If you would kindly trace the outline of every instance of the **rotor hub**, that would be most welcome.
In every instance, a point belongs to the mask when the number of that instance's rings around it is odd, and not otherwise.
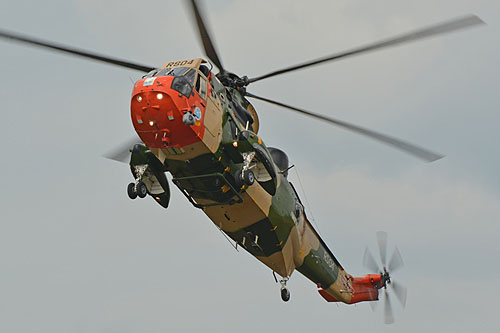
[[[244,87],[245,87],[250,83],[248,77],[246,76],[240,77],[237,75],[233,73],[225,71],[222,71],[216,75],[223,85],[229,87],[240,90]]]
[[[387,284],[391,284],[391,278],[389,273],[385,267],[384,268],[384,269],[382,273],[381,272],[381,277],[382,287],[386,289],[387,289]]]

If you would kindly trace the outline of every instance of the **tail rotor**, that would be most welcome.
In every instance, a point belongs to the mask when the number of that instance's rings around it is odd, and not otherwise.
[[[396,247],[390,258],[389,262],[387,264],[387,233],[383,231],[377,231],[377,240],[382,266],[379,266],[367,246],[364,254],[363,261],[363,265],[373,273],[380,274],[381,278],[381,282],[377,289],[384,289],[384,294],[383,298],[384,304],[384,320],[385,324],[390,324],[394,323],[394,318],[390,294],[394,293],[399,302],[402,306],[404,308],[406,304],[407,294],[407,288],[397,282],[392,280],[391,274],[404,266],[404,263],[402,257],[398,248]],[[375,304],[369,304],[372,305],[372,310],[375,310]],[[391,291],[387,290],[389,285]]]

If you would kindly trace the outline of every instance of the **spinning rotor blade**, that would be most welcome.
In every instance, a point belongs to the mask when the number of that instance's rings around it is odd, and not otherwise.
[[[367,268],[373,273],[378,273],[381,271],[380,270],[377,264],[367,246],[363,257],[363,265]]]
[[[397,246],[390,260],[389,265],[386,270],[386,263],[387,257],[386,258],[387,247],[387,233],[383,231],[377,231],[377,241],[379,248],[381,259],[384,266],[382,271],[380,271],[381,284],[377,286],[378,291],[384,293],[384,320],[385,324],[390,324],[394,323],[394,317],[388,287],[392,288],[398,300],[404,308],[406,304],[407,294],[407,288],[392,280],[390,275],[391,269],[397,269],[403,266],[403,261]],[[368,249],[366,247],[363,261],[364,265],[370,269],[376,268],[376,262]],[[371,310],[375,310],[377,302],[370,302]]]
[[[373,313],[374,312],[375,312],[377,308],[379,302],[377,301],[370,301],[372,302],[368,302]]]
[[[117,147],[105,154],[103,157],[120,162],[129,164],[131,154],[131,150],[136,143],[142,143],[142,141],[138,138],[132,138],[134,139],[129,139],[128,141],[121,144]]]
[[[398,248],[396,247],[391,258],[389,262],[388,267],[389,272],[393,272],[404,266],[404,263],[401,255]]]
[[[393,280],[390,284],[390,285],[393,289],[396,295],[396,296],[403,307],[404,308],[406,304],[407,292],[407,288],[398,283],[394,281]]]
[[[34,45],[39,47],[51,49],[60,52],[68,53],[74,55],[102,62],[119,66],[144,72],[148,72],[154,69],[154,67],[142,65],[119,59],[106,56],[80,49],[69,47],[64,45],[46,41],[28,36],[15,33],[3,30],[0,30],[0,38],[4,38],[8,40]]]
[[[444,155],[437,154],[414,145],[392,137],[364,128],[339,120],[298,108],[276,101],[261,97],[255,95],[247,92],[245,96],[250,97],[276,105],[307,115],[314,118],[319,119],[344,128],[346,129],[371,138],[383,143],[390,145],[396,148],[413,155],[428,162],[432,162],[442,158]]]
[[[387,243],[387,233],[383,231],[377,231],[376,236],[377,234],[377,242],[379,247],[379,251],[383,267],[386,268],[387,263],[386,259]]]
[[[204,47],[205,53],[210,60],[218,67],[221,72],[224,72],[224,69],[220,60],[210,37],[207,29],[204,23],[204,21],[196,0],[191,0],[192,10],[195,17],[198,28],[199,29],[200,37]]]
[[[431,26],[384,40],[325,57],[308,62],[278,70],[258,77],[249,79],[249,83],[251,83],[264,79],[286,73],[327,62],[336,60],[384,48],[418,40],[474,26],[476,25],[485,24],[480,18],[474,15],[469,15],[451,21]]]
[[[385,298],[384,311],[384,315],[385,321],[384,319],[385,324],[390,324],[394,323],[393,313],[389,295],[387,291],[385,291]]]

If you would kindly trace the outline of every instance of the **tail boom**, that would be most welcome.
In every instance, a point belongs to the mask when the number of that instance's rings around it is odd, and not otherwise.
[[[370,274],[362,277],[355,277],[349,276],[350,288],[346,288],[346,290],[340,290],[341,293],[346,294],[350,294],[350,297],[343,297],[342,299],[338,299],[334,296],[332,291],[328,289],[324,289],[320,287],[318,291],[325,300],[329,302],[343,302],[347,304],[353,304],[366,301],[378,301],[378,290],[384,286],[383,283],[381,274]]]

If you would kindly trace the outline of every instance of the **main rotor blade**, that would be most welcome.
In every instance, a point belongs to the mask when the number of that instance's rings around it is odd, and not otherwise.
[[[402,257],[398,248],[396,247],[392,255],[388,265],[388,269],[391,273],[397,270],[403,266],[404,266],[404,263]]]
[[[387,233],[383,231],[377,231],[376,236],[377,234],[377,241],[379,248],[380,257],[382,262],[383,267],[386,268],[387,263],[386,259],[387,245]]]
[[[385,296],[384,313],[385,321],[384,319],[385,324],[390,324],[394,323],[393,313],[389,295],[387,291],[384,292]]]
[[[67,53],[94,60],[119,66],[144,72],[148,72],[154,69],[154,67],[139,64],[119,59],[106,56],[80,49],[74,48],[59,44],[16,33],[4,30],[0,30],[0,38],[2,38],[18,42],[34,45],[39,47],[51,49],[60,52]]]
[[[311,117],[325,121],[363,135],[392,146],[403,151],[413,155],[428,162],[432,162],[444,157],[444,155],[437,154],[414,145],[392,137],[364,128],[339,120],[298,108],[279,102],[255,95],[247,92],[246,96],[250,97],[276,105],[307,115]]]
[[[380,273],[380,270],[376,262],[368,248],[366,246],[363,258],[363,265],[370,270],[371,273]]]
[[[136,143],[140,143],[143,141],[137,137],[130,139],[111,150],[105,154],[104,153],[103,157],[120,162],[129,164],[128,163],[130,162],[131,150]]]
[[[205,52],[208,58],[218,67],[221,72],[224,72],[224,69],[217,53],[210,37],[207,29],[204,22],[203,17],[200,10],[196,0],[191,0],[192,10],[196,20],[200,35],[201,40],[204,47]]]
[[[474,15],[467,15],[467,16],[431,26],[377,42],[321,58],[308,62],[284,68],[264,75],[249,79],[249,84],[260,80],[301,69],[319,64],[344,58],[384,48],[418,40],[474,26],[486,23]]]
[[[404,308],[406,304],[407,294],[407,288],[398,283],[394,281],[393,280],[390,284],[391,287],[393,288],[396,295],[396,296],[403,307]]]

